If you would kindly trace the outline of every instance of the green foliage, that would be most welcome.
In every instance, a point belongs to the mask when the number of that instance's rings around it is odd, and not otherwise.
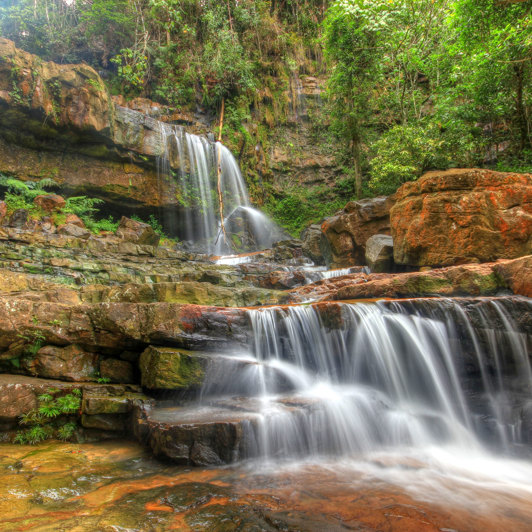
[[[443,141],[439,133],[434,127],[428,126],[424,127],[420,125],[395,126],[383,134],[380,139],[371,146],[377,155],[371,160],[371,177],[369,181],[369,187],[375,194],[391,194],[403,183],[417,179],[428,169],[444,165],[446,161],[439,157],[443,146]]]
[[[75,389],[70,393],[65,393],[51,387],[47,392],[38,396],[38,407],[21,416],[21,424],[29,427],[28,429],[17,432],[14,442],[24,444],[35,444],[48,438],[57,437],[60,439],[68,439],[72,437],[77,427],[76,423],[69,420],[69,416],[77,415],[81,405],[81,389]]]
[[[264,207],[277,223],[286,229],[292,235],[297,237],[304,228],[313,223],[318,222],[324,218],[331,215],[345,205],[347,199],[343,194],[347,188],[350,194],[352,190],[352,181],[347,183],[340,181],[334,190],[324,185],[310,188],[300,187],[292,187],[283,191],[283,195],[280,199],[270,198]]]
[[[133,50],[128,48],[124,48],[115,56],[111,60],[117,67],[118,77],[122,83],[122,90],[126,93],[141,91],[144,86],[148,67],[147,56],[137,50]]]

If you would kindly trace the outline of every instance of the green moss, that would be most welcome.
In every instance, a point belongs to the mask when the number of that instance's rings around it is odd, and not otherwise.
[[[142,385],[150,389],[164,389],[169,390],[197,388],[202,384],[204,377],[204,367],[205,359],[200,355],[182,350],[178,350],[170,348],[149,347],[140,357],[139,364],[142,376]]]
[[[446,289],[451,288],[452,286],[451,282],[447,279],[430,275],[424,276],[420,274],[420,275],[408,280],[406,284],[402,288],[402,292],[410,294],[433,294],[442,292]],[[399,284],[400,281],[394,280],[392,284]]]

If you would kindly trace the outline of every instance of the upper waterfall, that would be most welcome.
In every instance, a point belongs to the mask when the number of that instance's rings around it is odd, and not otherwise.
[[[177,185],[176,198],[183,209],[181,222],[183,238],[205,252],[220,255],[242,250],[253,251],[267,248],[282,237],[282,231],[264,214],[251,206],[248,190],[237,162],[229,149],[220,142],[186,132],[182,126],[169,125],[160,121],[160,130],[162,149],[157,166],[160,187],[164,186],[165,180],[175,180]]]

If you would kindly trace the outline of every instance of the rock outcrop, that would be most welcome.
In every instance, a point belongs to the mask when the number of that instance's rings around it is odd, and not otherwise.
[[[322,230],[331,247],[332,255],[332,267],[341,267],[365,264],[365,251],[366,243],[371,236],[378,234],[390,235],[390,209],[395,199],[391,196],[362,200],[348,203],[345,208],[334,216],[325,220],[322,225]]]
[[[391,211],[391,229],[394,240],[394,257],[396,263],[413,266],[446,266],[471,262],[488,262],[503,258],[511,259],[530,254],[532,250],[532,174],[502,173],[479,169],[454,169],[443,172],[429,172],[415,182],[406,183],[396,193],[396,202]]]
[[[26,180],[52,178],[65,195],[87,195],[104,199],[116,212],[178,206],[175,187],[169,182],[163,188],[159,185],[154,159],[164,151],[160,122],[135,110],[115,104],[105,88],[104,82],[93,68],[87,65],[63,65],[43,61],[36,56],[16,48],[13,42],[0,37],[0,119],[2,126],[0,133],[0,172]],[[191,124],[191,130],[198,130],[196,123]]]
[[[324,300],[343,300],[389,298],[405,298],[435,296],[489,296],[508,289],[512,290],[514,294],[527,296],[531,294],[532,256],[514,260],[503,260],[495,263],[469,264],[437,269],[429,269],[425,271],[390,274],[378,273],[356,273],[321,281],[291,290],[290,294],[294,302],[304,301],[310,298]]]

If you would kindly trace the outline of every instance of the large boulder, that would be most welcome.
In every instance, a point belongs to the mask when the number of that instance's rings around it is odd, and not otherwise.
[[[372,272],[378,273],[382,273],[391,271],[393,264],[393,238],[388,235],[374,235],[367,240],[365,256],[367,265],[369,266]]]
[[[159,244],[160,237],[153,229],[150,225],[142,222],[125,217],[122,217],[119,224],[116,234],[117,236],[125,241],[146,245],[155,246]]]
[[[413,266],[445,266],[473,262],[486,262],[504,258],[515,258],[532,253],[532,174],[503,173],[480,169],[455,169],[442,172],[430,172],[421,177],[418,181],[404,184],[396,193],[396,202],[391,211],[391,224],[394,241],[394,257],[396,263]]]
[[[365,263],[365,249],[366,243],[371,236],[378,234],[390,234],[389,212],[394,200],[393,196],[360,200],[348,203],[345,208],[334,216],[325,220],[322,225],[321,229],[330,245],[332,253],[332,267],[338,267],[361,265]]]

